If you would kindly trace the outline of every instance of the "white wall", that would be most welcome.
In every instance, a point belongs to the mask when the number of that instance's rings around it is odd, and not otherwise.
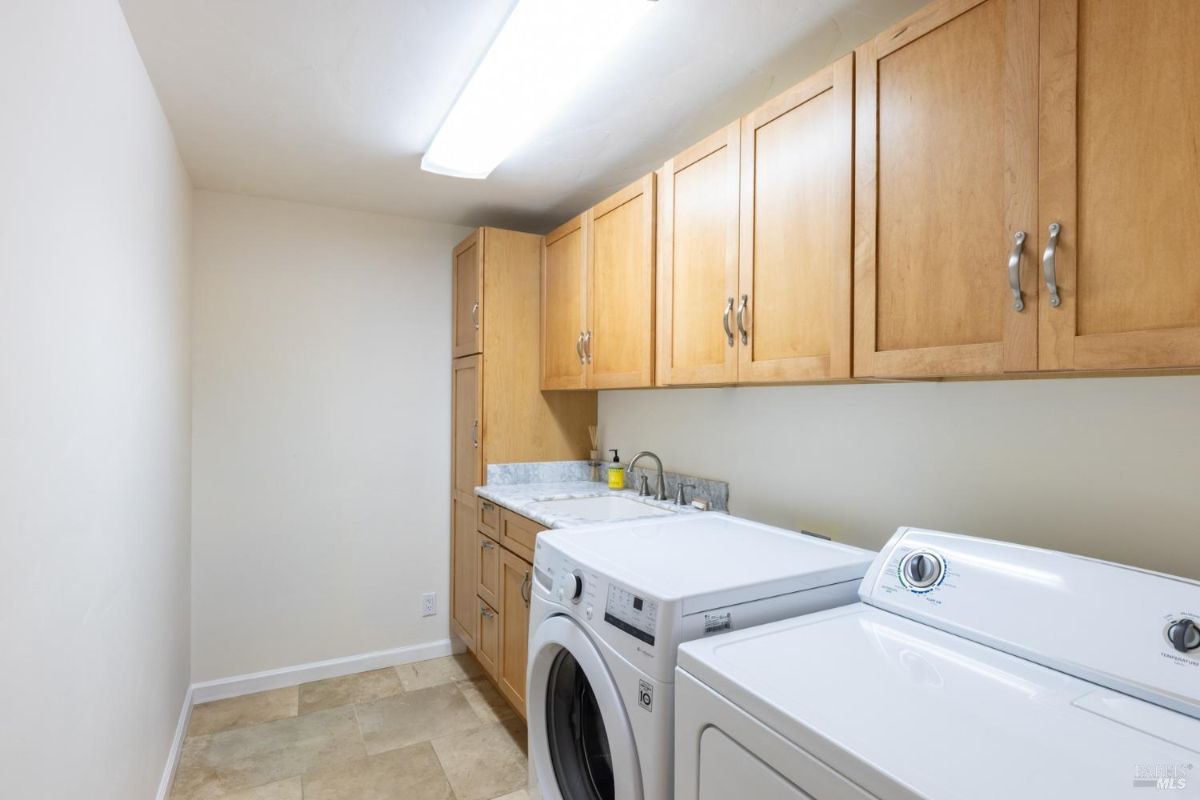
[[[0,4],[0,539],[0,796],[44,800],[152,798],[157,789],[189,680],[189,335],[187,267],[190,183],[116,0],[38,0]]]
[[[448,635],[450,303],[450,253],[468,229],[387,216],[199,191],[194,198],[193,455],[193,678],[201,681],[445,639]],[[419,617],[419,593],[437,591],[439,615]]]
[[[730,481],[732,513],[773,524],[824,532],[846,542],[877,549],[900,525],[916,525],[1023,542],[1200,578],[1200,377],[1157,377],[601,392],[598,412],[603,446],[631,454],[645,448],[659,453],[668,469]]]

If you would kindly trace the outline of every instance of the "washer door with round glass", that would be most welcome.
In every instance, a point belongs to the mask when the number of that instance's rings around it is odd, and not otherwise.
[[[640,772],[631,727],[614,681],[602,657],[583,629],[567,616],[553,616],[541,623],[530,642],[528,701],[531,767],[543,800],[642,800]]]

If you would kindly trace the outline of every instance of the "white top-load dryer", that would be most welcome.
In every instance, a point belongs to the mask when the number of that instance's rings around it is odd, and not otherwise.
[[[545,532],[537,537],[533,575],[527,689],[531,794],[544,800],[664,800],[671,796],[673,703],[676,654],[680,642],[853,602],[873,553],[717,513],[706,513]]]
[[[1200,583],[1066,554],[953,534],[901,528],[877,558],[860,588],[862,603],[683,645],[677,678],[676,799],[754,798],[758,800],[816,800],[878,798],[886,800],[1090,800],[1200,797]]]

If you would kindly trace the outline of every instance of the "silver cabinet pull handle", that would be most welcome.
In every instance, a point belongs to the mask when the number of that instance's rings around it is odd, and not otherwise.
[[[741,335],[741,341],[743,345],[748,344],[748,337],[749,333],[746,321],[746,314],[748,302],[748,295],[743,293],[737,312],[737,321],[738,329]]]
[[[577,355],[581,364],[585,364],[585,359],[583,351],[583,340],[584,336],[583,332],[580,332],[576,342],[576,349]]]
[[[734,333],[731,328],[731,317],[735,302],[734,297],[730,296],[727,301],[723,315],[723,326],[729,348],[735,345]]]
[[[485,550],[490,551],[495,549],[495,544],[490,541],[485,539],[485,540],[481,542],[481,549]]]
[[[478,434],[479,422],[476,418],[473,423],[472,430],[472,444],[474,448],[479,448],[479,443]]]
[[[484,510],[491,511],[495,510],[495,506],[492,502],[488,501],[483,501],[481,504]]]
[[[1049,225],[1049,239],[1043,255],[1043,270],[1045,282],[1050,294],[1050,305],[1057,308],[1061,302],[1056,281],[1055,254],[1062,225],[1056,222]]]
[[[478,315],[480,304],[477,300],[473,305],[471,311],[471,316],[475,330],[478,330],[480,326]]]
[[[481,615],[485,619],[491,619],[495,617],[495,612],[491,611],[488,607],[481,605],[480,610]]]
[[[1025,231],[1018,231],[1014,236],[1014,244],[1008,262],[1008,275],[1009,283],[1013,296],[1013,309],[1018,312],[1023,311],[1024,307],[1020,282],[1020,263],[1026,235]]]
[[[520,589],[522,598],[526,606],[529,606],[531,599],[531,572],[526,572]]]
[[[593,359],[591,346],[593,337],[591,331],[584,332],[583,341],[583,348],[586,358],[586,363],[592,363]]]

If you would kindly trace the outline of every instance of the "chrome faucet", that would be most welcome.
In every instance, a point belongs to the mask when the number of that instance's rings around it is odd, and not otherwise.
[[[667,500],[664,475],[661,460],[657,455],[649,451],[641,451],[630,460],[626,468],[626,475],[632,475],[632,471],[639,460],[645,456],[654,460],[657,470],[657,481],[654,499],[661,501]],[[644,496],[649,495],[647,482],[644,477],[640,484],[639,495]]]

